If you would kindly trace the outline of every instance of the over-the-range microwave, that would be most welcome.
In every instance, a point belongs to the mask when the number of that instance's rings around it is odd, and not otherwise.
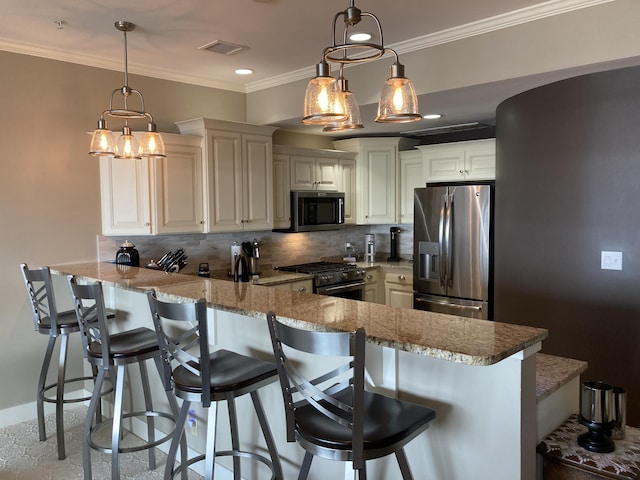
[[[340,229],[344,226],[345,208],[345,193],[332,191],[291,191],[291,226],[287,229],[276,229],[273,231],[282,232],[302,232]]]

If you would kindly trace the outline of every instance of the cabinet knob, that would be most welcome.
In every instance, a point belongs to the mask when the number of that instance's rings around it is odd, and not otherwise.
[[[459,170],[459,173],[462,175],[464,175],[464,170],[460,169],[462,170]]]
[[[307,289],[308,288],[304,286],[300,286],[302,287],[299,287],[299,291],[301,292],[305,292]]]
[[[371,280],[372,279],[372,275],[368,274],[366,277],[367,280]]]
[[[405,276],[401,274],[402,275],[398,275],[398,279],[402,281],[406,279],[406,277]]]
[[[145,225],[146,226],[150,226],[150,222],[145,222],[144,226]]]

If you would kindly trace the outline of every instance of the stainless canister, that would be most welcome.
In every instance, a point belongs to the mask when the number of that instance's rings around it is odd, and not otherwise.
[[[613,392],[613,387],[606,383],[599,381],[587,381],[582,383],[581,396],[581,407],[580,411],[581,415],[586,422],[593,424],[607,424],[611,422],[612,418]]]
[[[365,235],[365,261],[368,263],[375,263],[375,234],[369,233]]]
[[[617,386],[613,386],[613,394],[612,418],[613,422],[612,438],[618,440],[625,439],[626,412],[626,391],[624,388]]]

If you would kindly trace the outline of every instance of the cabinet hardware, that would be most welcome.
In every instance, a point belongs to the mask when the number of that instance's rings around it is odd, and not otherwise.
[[[300,286],[302,287],[299,287],[299,291],[302,292],[304,292],[308,289],[304,286]]]
[[[402,281],[406,279],[406,277],[405,276],[401,274],[402,275],[398,275],[398,279]]]

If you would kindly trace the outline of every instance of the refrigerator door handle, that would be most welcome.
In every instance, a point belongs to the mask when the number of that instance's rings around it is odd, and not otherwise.
[[[445,287],[445,275],[446,273],[445,268],[446,250],[445,252],[444,234],[445,230],[444,221],[447,207],[446,202],[446,195],[441,196],[441,206],[439,218],[439,236],[438,240],[439,248],[439,279],[440,287],[444,289]]]
[[[482,307],[473,305],[465,305],[432,299],[426,300],[417,297],[413,299],[417,303],[433,304],[460,309],[478,311],[482,311]]]
[[[445,287],[453,286],[452,271],[452,254],[451,250],[453,229],[452,228],[453,199],[453,195],[447,195],[447,204],[445,222],[445,232],[444,236],[446,256],[445,257]]]

